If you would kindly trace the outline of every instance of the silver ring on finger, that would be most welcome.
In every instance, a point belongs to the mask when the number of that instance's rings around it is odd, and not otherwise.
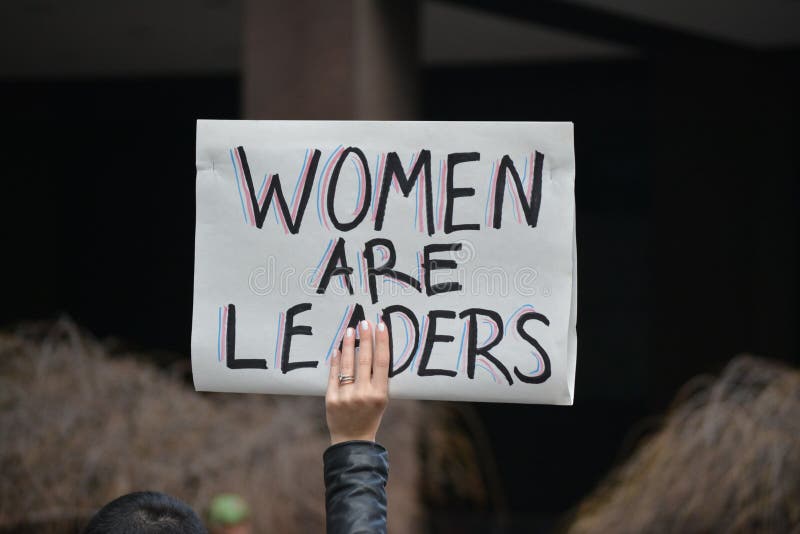
[[[344,385],[354,383],[355,379],[353,376],[349,375],[344,375],[340,374],[338,375],[339,385]]]

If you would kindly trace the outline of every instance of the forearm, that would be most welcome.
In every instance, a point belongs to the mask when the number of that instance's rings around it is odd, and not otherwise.
[[[388,478],[388,453],[382,446],[374,442],[364,441],[349,441],[333,445],[324,452],[324,474],[326,490],[326,521],[328,534],[351,533],[386,533],[386,485]]]

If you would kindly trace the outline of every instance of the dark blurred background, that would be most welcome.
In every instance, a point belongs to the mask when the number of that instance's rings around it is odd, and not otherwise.
[[[186,0],[124,2],[21,0],[0,5],[0,79],[3,241],[2,325],[67,314],[99,337],[113,336],[159,355],[163,364],[189,356],[192,302],[195,120],[199,118],[368,119],[571,121],[575,123],[579,274],[579,350],[576,401],[572,408],[482,404],[476,407],[489,434],[512,524],[548,527],[580,500],[647,428],[648,415],[662,413],[681,385],[697,373],[717,372],[736,353],[750,352],[798,364],[797,339],[798,302],[797,265],[800,61],[800,2],[793,0],[576,0],[566,1],[456,0],[445,2]]]

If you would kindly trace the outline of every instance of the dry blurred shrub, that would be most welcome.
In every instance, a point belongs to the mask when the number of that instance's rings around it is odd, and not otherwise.
[[[479,417],[471,403],[434,402],[427,404],[426,416],[436,422],[425,426],[427,430],[421,437],[420,458],[422,465],[422,475],[420,481],[420,495],[423,504],[429,512],[427,519],[429,531],[440,533],[489,532],[505,532],[509,518],[504,488],[499,476],[489,437]]]
[[[800,532],[800,373],[781,364],[749,356],[739,356],[730,362],[718,379],[701,378],[687,384],[667,416],[661,429],[647,439],[578,509],[570,531],[576,533],[626,533],[653,532],[686,533],[713,532]]]
[[[324,532],[324,493],[321,456],[328,443],[322,398],[200,394],[140,358],[108,356],[106,346],[81,332],[68,320],[53,325],[23,328],[0,337],[0,527],[55,524],[55,531],[71,531],[64,525],[79,524],[110,499],[135,490],[152,489],[176,495],[201,511],[213,495],[226,490],[242,494],[252,505],[256,532]],[[378,439],[390,449],[389,518],[391,532],[416,532],[422,513],[417,490],[421,469],[418,454],[420,421],[424,416],[419,402],[392,400]]]

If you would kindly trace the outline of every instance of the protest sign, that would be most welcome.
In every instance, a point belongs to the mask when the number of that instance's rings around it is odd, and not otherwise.
[[[197,211],[192,363],[197,390],[324,395],[330,361],[347,328],[362,319],[385,322],[390,331],[392,350],[390,396],[407,398],[561,404],[572,404],[576,358],[576,272],[573,126],[565,123],[287,121],[197,121]]]

